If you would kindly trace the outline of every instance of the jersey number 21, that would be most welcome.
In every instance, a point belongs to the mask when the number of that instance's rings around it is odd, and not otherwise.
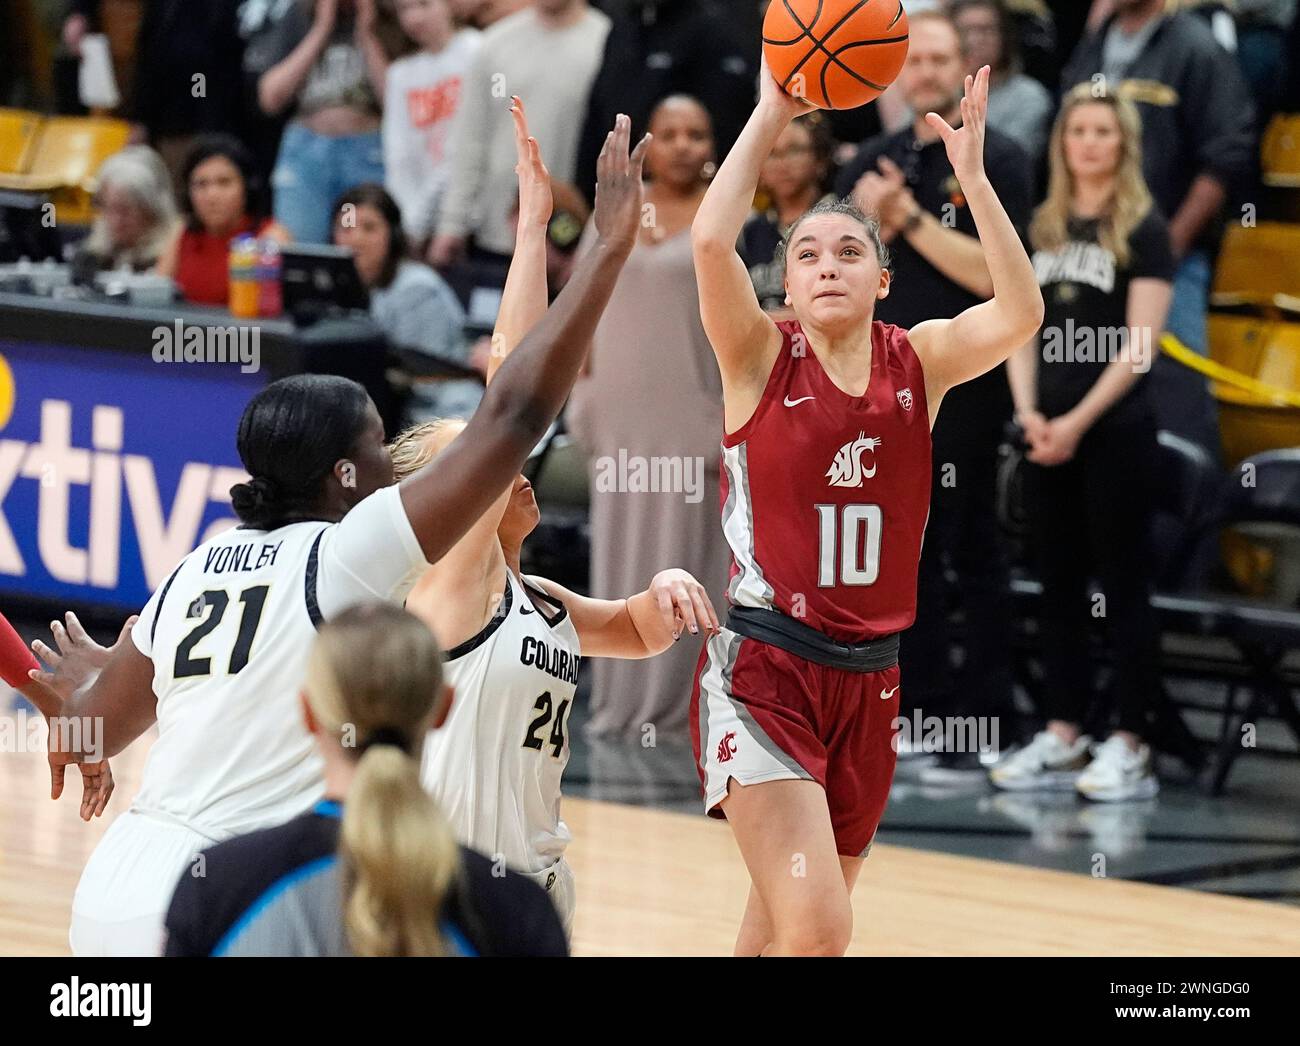
[[[186,617],[201,617],[205,608],[209,609],[208,615],[179,642],[176,649],[173,673],[174,678],[211,675],[211,657],[194,657],[194,648],[203,639],[217,628],[229,607],[230,594],[223,590],[205,590],[188,608]],[[227,672],[232,675],[238,673],[247,665],[270,585],[259,585],[244,590],[237,598],[242,605],[239,629],[227,665]]]

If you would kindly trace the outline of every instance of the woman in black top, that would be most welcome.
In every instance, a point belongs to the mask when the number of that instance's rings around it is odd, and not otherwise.
[[[453,696],[442,675],[442,654],[426,625],[391,603],[372,603],[351,607],[322,625],[311,654],[302,693],[303,715],[325,762],[325,798],[313,810],[280,826],[235,838],[203,852],[181,878],[167,916],[167,955],[565,956],[568,945],[558,916],[546,892],[526,878],[495,868],[487,858],[459,846],[437,806],[419,783],[420,754],[427,730],[444,722]]]
[[[1159,686],[1157,621],[1150,605],[1150,495],[1157,451],[1156,428],[1143,379],[1152,363],[1170,302],[1173,265],[1168,231],[1141,176],[1141,121],[1133,104],[1089,83],[1067,94],[1052,137],[1049,194],[1030,226],[1034,264],[1047,308],[1042,332],[1007,364],[1018,414],[1028,445],[1024,493],[1031,541],[1044,587],[1040,623],[1048,724],[1029,746],[992,770],[993,783],[1008,790],[1075,786],[1086,797],[1099,800],[1151,798],[1158,790],[1145,737],[1152,700]],[[1092,681],[1087,642],[1092,620],[1103,617],[1114,658],[1114,691],[1119,710],[1117,730],[1096,747],[1081,731]],[[1088,579],[1099,581],[1103,594],[1089,600]]]

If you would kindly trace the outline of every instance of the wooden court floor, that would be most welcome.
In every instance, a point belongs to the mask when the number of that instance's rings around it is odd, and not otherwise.
[[[879,845],[867,861],[854,895],[855,925],[851,955],[1300,955],[1300,908],[1165,887],[1105,880],[1006,863]],[[577,880],[579,901],[573,946],[576,955],[729,955],[749,887],[745,870],[726,824],[705,818],[593,801],[565,800],[563,813],[575,836],[569,855]],[[127,808],[137,785],[146,747],[142,744],[114,763],[118,786],[106,816],[88,826],[79,820],[71,793],[55,804],[48,799],[48,774],[42,753],[0,753],[0,955],[66,955],[71,896],[86,858],[112,818]]]

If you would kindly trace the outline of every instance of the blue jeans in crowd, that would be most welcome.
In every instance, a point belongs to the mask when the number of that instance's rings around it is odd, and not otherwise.
[[[381,135],[379,131],[353,136],[330,137],[319,135],[296,123],[291,123],[284,132],[272,178],[274,218],[288,229],[296,242],[327,243],[331,240],[332,205],[342,193],[364,182],[384,183],[384,170]]]
[[[1219,458],[1220,446],[1216,405],[1210,395],[1208,379],[1166,356],[1158,354],[1149,377],[1154,408],[1159,428],[1176,434],[1199,444],[1215,459]],[[1201,356],[1208,355],[1207,319],[1208,299],[1212,275],[1212,259],[1205,249],[1195,249],[1185,257],[1176,271],[1173,283],[1173,297],[1165,329],[1185,345]]]

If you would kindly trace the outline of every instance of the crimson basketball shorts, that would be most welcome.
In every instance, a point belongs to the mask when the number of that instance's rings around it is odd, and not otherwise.
[[[825,791],[838,852],[843,856],[866,857],[887,803],[895,767],[894,721],[898,714],[899,665],[875,672],[860,672],[819,664],[773,645],[724,628],[706,641],[697,666],[691,701],[692,740],[708,815],[725,817],[720,807],[732,778],[746,786],[769,781],[799,779],[816,781]]]

